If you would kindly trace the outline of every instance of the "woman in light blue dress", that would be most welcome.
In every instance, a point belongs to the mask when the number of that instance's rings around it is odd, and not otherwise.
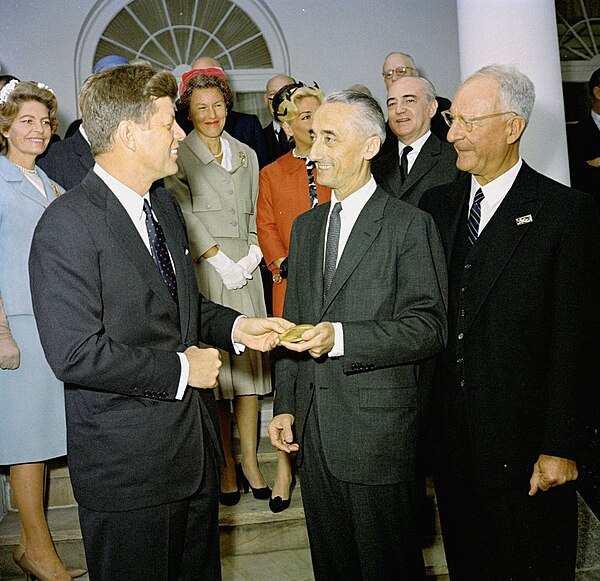
[[[57,103],[53,92],[42,83],[11,81],[0,90],[0,296],[2,300],[4,317],[0,316],[0,330],[3,338],[0,345],[0,465],[10,465],[11,485],[19,513],[21,528],[20,542],[12,556],[26,574],[41,580],[67,581],[86,571],[66,568],[57,554],[48,530],[43,503],[46,468],[45,460],[66,455],[66,435],[63,384],[57,380],[45,359],[35,323],[29,287],[28,256],[35,227],[44,210],[63,190],[35,165],[35,160],[46,148],[51,136],[57,128]]]

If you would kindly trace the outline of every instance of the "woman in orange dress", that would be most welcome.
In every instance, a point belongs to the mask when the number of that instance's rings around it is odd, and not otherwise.
[[[318,185],[316,166],[308,158],[312,144],[310,130],[314,113],[323,101],[323,92],[317,87],[310,87],[298,82],[283,87],[273,98],[274,117],[289,137],[293,138],[296,147],[259,172],[259,192],[257,204],[257,226],[258,240],[267,266],[273,274],[273,316],[282,316],[287,279],[287,258],[292,225],[296,217],[317,205],[330,201],[331,189]],[[290,489],[292,482],[292,473],[289,455],[279,451],[277,475],[269,504],[273,513],[285,510],[290,505]]]

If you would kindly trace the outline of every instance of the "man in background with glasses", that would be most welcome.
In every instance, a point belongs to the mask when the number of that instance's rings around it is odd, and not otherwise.
[[[574,580],[577,539],[577,501],[574,481],[577,477],[578,444],[587,389],[597,386],[597,370],[600,281],[600,219],[591,197],[559,184],[533,170],[520,158],[519,145],[534,105],[535,91],[531,80],[512,66],[494,65],[479,69],[460,86],[445,119],[450,127],[448,138],[458,153],[457,167],[472,175],[424,193],[420,206],[434,215],[447,255],[449,278],[449,344],[438,360],[434,381],[433,418],[435,450],[434,476],[450,578],[464,581]]]
[[[382,70],[382,75],[387,89],[389,90],[392,84],[397,80],[404,77],[417,76],[420,74],[411,56],[407,54],[398,52],[391,52],[386,57],[383,63]],[[449,109],[451,105],[450,101],[443,97],[436,96],[439,107],[431,122],[431,131],[445,142],[448,129],[440,115],[439,111]],[[396,138],[394,133],[388,122],[386,124],[386,139],[376,159],[391,152],[395,149]]]

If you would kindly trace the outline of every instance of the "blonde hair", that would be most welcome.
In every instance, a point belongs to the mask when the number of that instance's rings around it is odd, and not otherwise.
[[[51,131],[53,135],[58,128],[57,109],[58,105],[57,100],[53,92],[47,88],[40,87],[38,83],[31,81],[22,81],[17,83],[14,89],[10,92],[5,101],[0,107],[0,153],[5,154],[8,148],[8,142],[3,133],[8,131],[19,113],[22,106],[25,102],[34,101],[40,102],[47,107],[50,121]]]
[[[280,123],[292,121],[300,115],[299,101],[307,97],[316,97],[322,104],[324,99],[324,94],[318,86],[310,87],[299,82],[283,86],[273,97],[273,110],[275,120]]]

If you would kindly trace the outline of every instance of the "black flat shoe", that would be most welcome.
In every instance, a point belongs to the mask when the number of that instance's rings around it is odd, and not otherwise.
[[[241,464],[236,464],[236,475],[238,482],[242,486],[244,493],[248,493],[251,488],[253,495],[255,499],[264,500],[269,499],[271,495],[271,490],[268,486],[260,488],[254,488],[250,485],[248,480],[243,471]]]
[[[291,497],[286,500],[284,500],[279,496],[269,498],[269,506],[270,510],[274,513],[278,513],[283,511],[290,507],[291,501]]]

